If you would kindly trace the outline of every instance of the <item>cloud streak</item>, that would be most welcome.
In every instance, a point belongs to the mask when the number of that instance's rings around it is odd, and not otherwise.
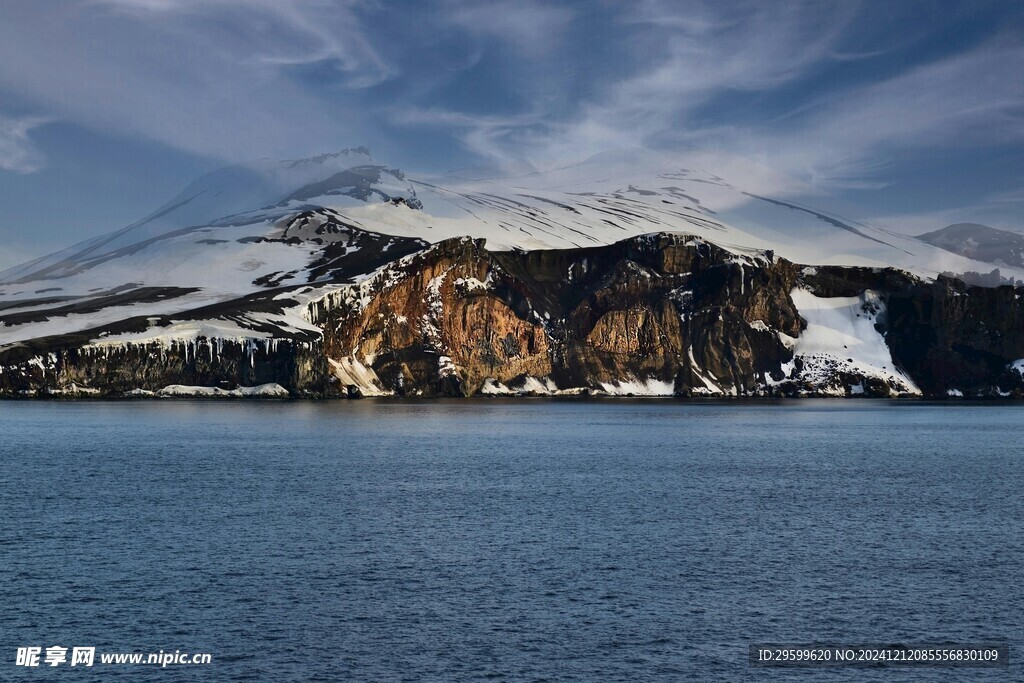
[[[797,128],[778,135],[765,130],[744,132],[743,144],[752,149],[761,149],[780,167],[830,188],[857,182],[857,177],[868,178],[887,165],[888,158],[922,149],[1018,144],[1024,141],[1024,85],[1014,74],[1024,68],[1024,46],[998,43],[911,70],[888,80],[856,88],[816,103],[806,112]]]
[[[314,0],[93,0],[94,4],[122,11],[140,20],[175,21],[187,20],[190,29],[208,27],[210,21],[230,21],[238,35],[231,40],[223,41],[230,33],[208,34],[241,61],[249,59],[268,64],[290,65],[314,63],[331,60],[339,64],[341,73],[351,74],[350,86],[363,87],[383,81],[389,76],[388,69],[361,31],[355,10],[360,3],[349,0],[330,2]],[[204,38],[201,30],[197,35]]]
[[[137,136],[202,156],[231,160],[263,155],[311,151],[361,135],[357,116],[340,102],[326,109],[320,97],[292,79],[287,68],[320,63],[336,87],[359,89],[387,79],[388,71],[361,33],[348,5],[311,2],[185,2],[181,0],[107,0],[75,6],[43,0],[15,7],[16,20],[0,23],[0,87],[31,107],[83,126]],[[49,26],[45,42],[24,26]],[[348,120],[349,130],[342,130],[338,119]]]
[[[533,58],[547,57],[558,51],[560,37],[575,14],[571,9],[531,0],[486,0],[482,2],[462,2],[454,1],[445,3],[445,10],[451,23],[478,37],[505,42],[521,53]]]
[[[43,167],[45,163],[44,155],[35,147],[30,137],[30,131],[48,122],[45,118],[8,118],[0,115],[0,169],[20,173],[32,173]]]
[[[762,3],[744,3],[723,14],[708,2],[664,3],[649,1],[638,3],[634,11],[618,17],[621,60],[631,62],[629,75],[601,85],[592,98],[578,102],[568,113],[538,106],[511,116],[469,116],[462,112],[397,108],[396,121],[457,125],[465,145],[475,152],[508,163],[512,160],[542,166],[616,147],[688,145],[711,132],[690,122],[691,114],[722,93],[766,91],[795,80],[833,54],[838,41],[855,14],[857,3],[833,4],[826,16],[810,10],[808,2],[767,6]],[[527,92],[524,99],[543,103],[539,92]]]
[[[722,96],[755,101],[759,93],[795,84],[834,64],[880,57],[886,50],[852,52],[846,47],[862,3],[742,4],[723,14],[707,3],[665,3],[646,1],[620,20],[624,25],[652,27],[632,39],[663,48],[657,55],[635,63],[632,75],[611,83],[566,116],[540,107],[508,116],[474,116],[463,112],[403,107],[394,111],[396,123],[450,127],[470,150],[505,165],[552,166],[614,147],[699,148],[749,156],[807,181],[823,190],[876,189],[889,185],[884,178],[891,156],[925,148],[1024,142],[1024,82],[1016,75],[1024,71],[1024,47],[1019,40],[998,37],[968,51],[955,53],[878,80],[851,85],[797,100],[785,115],[723,124],[696,115]],[[644,52],[633,44],[633,54]]]

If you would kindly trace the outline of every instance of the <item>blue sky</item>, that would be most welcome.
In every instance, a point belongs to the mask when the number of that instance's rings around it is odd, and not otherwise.
[[[696,2],[655,0],[555,2],[535,0],[37,0],[4,3],[0,18],[0,268],[127,224],[167,200],[197,175],[231,162],[267,156],[289,158],[365,144],[383,161],[414,171],[440,172],[465,167],[542,168],[573,162],[604,150],[625,147],[714,150],[747,157],[806,181],[819,191],[864,208],[863,214],[914,234],[966,219],[1019,230],[1024,223],[1024,3],[939,0]]]

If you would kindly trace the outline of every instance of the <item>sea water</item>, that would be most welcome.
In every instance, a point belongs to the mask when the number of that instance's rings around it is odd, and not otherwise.
[[[443,401],[65,401],[0,403],[0,680],[86,679],[69,665],[18,667],[15,651],[30,646],[96,647],[95,673],[107,681],[417,681],[938,680],[1024,680],[1012,657],[1024,658],[1024,405],[871,401],[691,402],[648,400],[559,401],[538,399]],[[750,643],[972,643],[1008,641],[1012,666],[1000,670],[866,669],[804,671],[752,669],[747,658]],[[101,665],[99,653],[210,653],[209,665]]]

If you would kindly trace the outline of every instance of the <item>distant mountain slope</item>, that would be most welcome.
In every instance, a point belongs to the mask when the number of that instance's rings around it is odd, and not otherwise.
[[[1024,235],[973,223],[957,223],[935,231],[919,235],[918,239],[953,253],[978,261],[1011,268],[1024,268]]]

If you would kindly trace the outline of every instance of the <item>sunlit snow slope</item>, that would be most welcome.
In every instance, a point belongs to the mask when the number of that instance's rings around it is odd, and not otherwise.
[[[943,271],[987,271],[987,266],[912,238],[804,206],[787,199],[804,191],[794,181],[743,161],[630,152],[600,155],[578,165],[518,177],[476,178],[411,176],[374,160],[363,147],[301,160],[263,160],[222,169],[198,179],[167,204],[133,225],[0,273],[0,345],[88,329],[137,315],[170,315],[283,288],[351,282],[396,257],[447,238],[466,235],[486,238],[490,250],[586,247],[611,243],[638,234],[669,231],[696,234],[724,247],[768,249],[799,263],[901,267],[927,278]]]

